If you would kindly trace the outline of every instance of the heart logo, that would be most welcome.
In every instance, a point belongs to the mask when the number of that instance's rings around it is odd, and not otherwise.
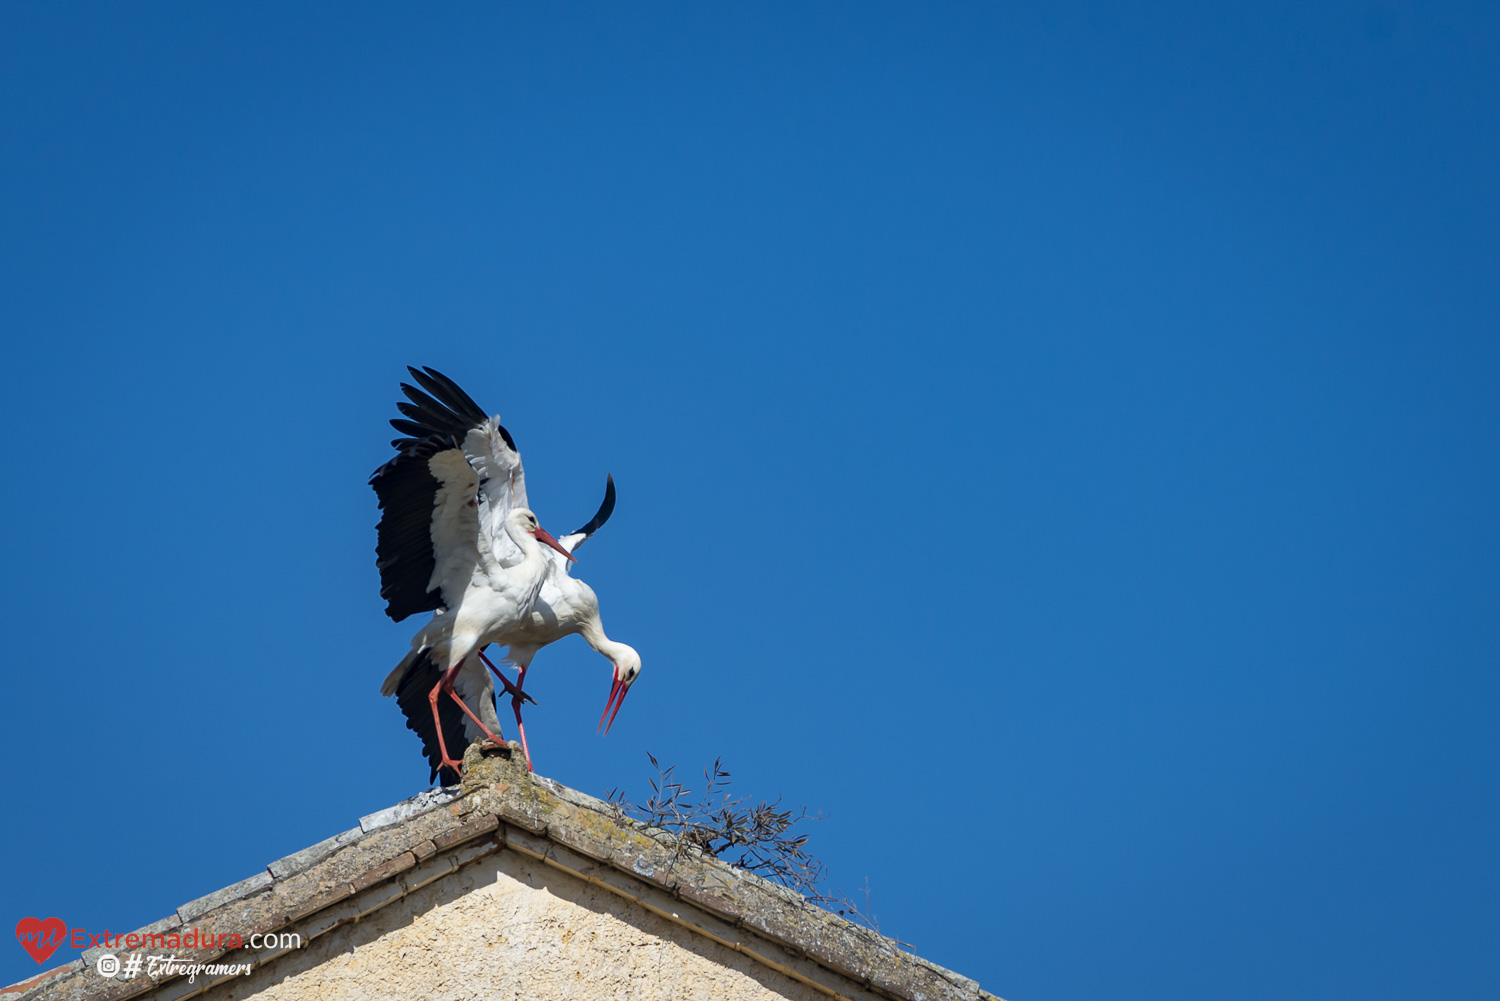
[[[67,940],[68,926],[59,918],[53,917],[43,920],[32,917],[27,917],[20,920],[16,927],[16,935],[21,944],[39,965],[43,963]]]

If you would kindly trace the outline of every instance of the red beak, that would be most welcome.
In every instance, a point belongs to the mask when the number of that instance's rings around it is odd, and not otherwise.
[[[570,552],[563,547],[553,536],[544,529],[539,526],[534,533],[537,540],[549,546],[560,553],[568,560],[576,563],[577,562]]]
[[[614,681],[610,695],[600,719],[599,728],[602,728],[603,734],[607,734],[624,701],[630,687],[620,679],[618,666],[616,667]],[[608,722],[604,719],[608,715]],[[610,712],[613,706],[613,713]]]

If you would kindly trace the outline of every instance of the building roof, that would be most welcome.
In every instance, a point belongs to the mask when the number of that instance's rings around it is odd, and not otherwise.
[[[514,851],[604,889],[829,996],[870,995],[914,1001],[994,999],[973,981],[899,949],[896,942],[810,903],[796,893],[693,850],[624,817],[609,804],[527,771],[517,745],[482,744],[470,746],[461,787],[431,790],[361,819],[359,826],[276,861],[249,878],[188,903],[137,934],[195,928],[206,934],[296,932],[308,941],[332,933],[472,863],[501,851]],[[71,963],[0,991],[4,1001],[47,999],[187,998],[201,994],[225,979],[168,975],[105,978],[92,967],[105,948],[93,948]],[[290,949],[174,949],[186,963],[273,964]]]

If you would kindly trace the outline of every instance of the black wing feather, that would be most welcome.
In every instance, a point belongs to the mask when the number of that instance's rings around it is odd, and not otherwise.
[[[421,371],[409,366],[408,371],[420,386],[457,415],[480,423],[489,417],[468,394],[449,378],[432,368],[426,367]]]
[[[434,369],[407,368],[422,389],[401,382],[400,387],[409,402],[398,402],[398,409],[412,421],[401,425],[391,422],[397,430],[414,438],[444,437],[456,444],[462,441],[469,430],[486,422],[489,418],[473,399],[450,379]],[[507,428],[499,426],[498,431],[511,450],[519,451]]]
[[[431,536],[431,520],[439,484],[429,471],[428,459],[447,448],[459,447],[470,430],[489,420],[473,399],[450,379],[431,368],[407,369],[422,389],[401,382],[400,389],[407,399],[396,404],[403,417],[390,420],[391,426],[403,436],[390,442],[400,455],[376,471],[369,482],[378,495],[382,515],[377,528],[377,566],[381,574],[381,595],[387,602],[387,614],[396,621],[445,606],[442,594],[426,590],[435,567]],[[511,450],[517,448],[507,429],[497,428]],[[613,508],[612,486],[605,505]]]
[[[422,426],[430,435],[447,437],[464,433],[473,425],[461,420],[434,401],[413,390],[419,400],[414,402],[398,401],[397,409],[408,418]]]
[[[605,497],[600,507],[592,519],[581,528],[570,534],[582,534],[586,537],[590,536],[607,522],[615,507],[616,494],[612,474],[607,474],[607,483]]]
[[[393,419],[389,422],[397,430],[408,436],[412,439],[419,440],[424,436],[424,430],[423,426],[413,421],[400,419]]]
[[[387,601],[386,614],[397,622],[413,614],[443,607],[443,598],[438,590],[427,591],[435,566],[431,535],[431,521],[439,484],[427,465],[431,457],[449,447],[444,443],[426,439],[376,470],[369,483],[377,494],[382,515],[377,526],[377,564],[381,577],[381,597]]]
[[[442,756],[428,695],[441,678],[441,672],[432,659],[430,652],[424,652],[403,677],[396,692],[396,697],[408,727],[420,737],[431,772],[430,781],[441,776],[441,785],[455,784],[460,780],[451,768],[442,767]],[[438,712],[444,742],[451,756],[460,762],[469,743],[462,711],[450,698],[444,696],[438,700]]]

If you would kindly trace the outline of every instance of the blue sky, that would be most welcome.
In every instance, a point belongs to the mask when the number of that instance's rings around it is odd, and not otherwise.
[[[594,735],[610,668],[576,638],[537,657],[528,727],[539,771],[584,791],[645,790],[648,751],[691,774],[721,755],[741,791],[829,813],[810,833],[837,889],[869,884],[883,929],[1013,1001],[1087,998],[1482,998],[1500,991],[1496,701],[1500,691],[1500,391],[1500,17],[1486,4],[828,5],[447,6],[9,5],[0,10],[0,303],[9,423],[1,525],[7,650],[0,923],[54,915],[94,931],[133,929],[425,787],[420,749],[378,687],[418,624],[386,621],[378,595],[370,472],[383,461],[405,364],[451,373],[515,433],[542,524],[568,532],[593,514],[609,471],[620,485],[615,517],[579,555],[611,634],[641,650],[645,672],[608,738]],[[38,971],[16,945],[0,950],[0,982]]]

